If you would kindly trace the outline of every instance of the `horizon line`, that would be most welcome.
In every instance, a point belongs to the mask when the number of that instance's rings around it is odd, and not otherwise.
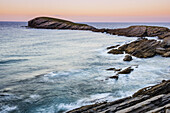
[[[130,22],[126,21],[119,21],[121,22],[115,21],[110,22],[112,21],[105,21],[107,22],[101,21],[102,22],[98,21],[84,22],[80,22],[77,21],[73,23],[170,23],[170,21],[163,21],[165,22],[161,21],[156,21],[152,22],[148,21],[142,21],[144,22],[140,21],[135,21],[137,22],[133,21],[135,22],[129,21]],[[8,21],[4,20],[0,20],[0,22],[29,22],[27,21],[10,21],[6,20]]]

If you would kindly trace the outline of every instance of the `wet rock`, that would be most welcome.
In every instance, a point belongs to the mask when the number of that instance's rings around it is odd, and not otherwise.
[[[115,79],[117,80],[119,78],[118,75],[115,75],[108,78]]]
[[[133,97],[142,96],[140,95],[144,96],[142,95],[147,95],[154,96],[162,94],[166,94],[170,93],[170,80],[166,80],[168,81],[163,81],[162,83],[152,86],[147,87],[140,90],[133,94]]]
[[[125,53],[121,50],[115,49],[110,50],[108,53],[111,54],[121,54]]]
[[[129,67],[117,73],[120,74],[129,74],[135,69],[133,69],[130,67]]]
[[[121,71],[121,69],[111,68],[105,70],[109,71]]]
[[[131,61],[132,60],[132,56],[128,55],[127,54],[123,60],[126,61]]]
[[[60,19],[47,17],[38,17],[36,18],[35,18],[29,21],[28,23],[28,27],[35,28],[51,29],[64,29],[79,30],[90,30],[97,29],[93,27],[85,24],[74,23],[70,21]]]
[[[168,80],[156,85],[149,87],[144,88],[140,90],[131,97],[128,97],[124,98],[111,102],[99,103],[91,105],[84,106],[70,111],[67,112],[69,113],[116,113],[146,113],[144,112],[151,113],[168,113],[168,109],[170,108],[170,88],[169,90],[170,84],[170,80]]]
[[[113,46],[107,47],[107,49],[112,49],[117,47],[121,45],[117,45]]]

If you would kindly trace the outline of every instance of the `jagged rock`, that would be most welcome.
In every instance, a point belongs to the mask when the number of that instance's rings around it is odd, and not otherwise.
[[[107,49],[112,49],[117,47],[121,45],[117,45],[113,46],[107,47]]]
[[[123,46],[118,48],[118,50],[123,50],[127,53],[132,55],[133,56],[137,57],[142,58],[152,57],[156,55],[156,48],[159,46],[160,42],[161,41],[152,40],[144,39],[140,39],[142,40],[137,40],[132,42],[128,44],[123,45]]]
[[[115,49],[110,50],[108,53],[111,54],[121,54],[125,53],[121,50]]]
[[[170,93],[170,80],[166,80],[168,81],[163,81],[162,83],[152,86],[144,88],[140,90],[133,94],[133,97],[138,97],[136,96],[143,95],[141,96],[145,95],[156,96],[157,95]]]
[[[121,69],[111,68],[105,70],[109,71],[121,71]]]
[[[170,88],[169,90],[170,84],[170,80],[166,81],[165,81],[157,85],[141,89],[131,97],[128,97],[111,102],[99,103],[91,105],[84,106],[67,112],[68,113],[116,113],[146,113],[144,112],[151,113],[168,113],[168,111],[170,107]]]
[[[132,56],[128,55],[127,54],[123,60],[126,61],[131,61],[132,60]]]
[[[170,37],[170,32],[165,32],[164,34],[157,36],[161,39],[163,39],[167,37]]]
[[[117,73],[120,74],[127,74],[131,73],[134,69],[133,69],[130,67],[129,67]]]
[[[38,17],[34,19],[33,19],[28,22],[28,27],[35,28],[51,29],[64,29],[79,30],[90,30],[97,29],[93,27],[85,24],[74,23],[70,21],[60,19],[47,17]]]

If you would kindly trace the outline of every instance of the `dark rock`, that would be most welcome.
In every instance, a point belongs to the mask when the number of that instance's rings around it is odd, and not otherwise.
[[[165,33],[169,32],[169,29],[165,27],[151,26],[131,26],[127,28],[126,28],[107,30],[107,33],[114,35],[124,36],[131,37],[151,37],[161,35]]]
[[[167,32],[163,33],[163,34],[158,36],[158,38],[163,39],[167,37],[170,37],[170,32]]]
[[[121,45],[117,45],[113,46],[107,47],[107,49],[112,49],[117,47]]]
[[[121,71],[121,69],[111,68],[105,70],[109,71]]]
[[[134,94],[133,93],[133,97],[136,97],[140,95],[147,95],[154,96],[162,94],[166,94],[170,93],[170,80],[166,80],[168,81],[165,81],[159,84],[152,86],[144,88],[138,91]]]
[[[115,79],[117,80],[118,79],[118,75],[115,75],[108,78]]]
[[[131,61],[132,60],[132,56],[128,55],[127,54],[123,60],[126,61]]]
[[[115,49],[110,50],[108,53],[111,54],[121,54],[125,53],[121,50]]]
[[[130,54],[136,57],[143,58],[152,57],[156,55],[156,48],[159,46],[160,42],[161,41],[152,40],[144,39],[140,39],[142,40],[137,40],[132,42],[128,44],[123,45],[123,47],[121,47],[118,48],[119,51],[119,49],[122,50],[122,49],[123,48],[123,49],[126,53]]]
[[[169,113],[167,112],[170,107],[170,88],[169,90],[170,84],[170,80],[166,81],[165,81],[157,85],[149,87],[144,88],[140,90],[131,97],[128,97],[111,102],[99,103],[91,105],[84,106],[80,108],[75,109],[68,112],[69,113],[116,113],[143,113],[147,112],[152,113]]]
[[[133,69],[130,67],[129,67],[117,73],[120,74],[129,74],[135,69]]]
[[[51,29],[64,29],[79,30],[90,30],[97,29],[93,27],[85,24],[74,23],[70,21],[60,19],[47,17],[39,17],[34,19],[33,19],[28,22],[28,27],[35,28]]]
[[[107,32],[108,29],[92,29],[93,32],[99,32],[103,33]]]

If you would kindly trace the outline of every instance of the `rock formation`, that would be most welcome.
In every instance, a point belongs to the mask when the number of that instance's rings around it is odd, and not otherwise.
[[[138,91],[134,94],[131,96],[121,99],[111,102],[96,103],[96,104],[84,106],[67,112],[68,113],[147,113],[169,113],[170,111],[170,80],[166,80],[168,81],[163,81],[160,84],[144,88]]]
[[[169,31],[169,29],[165,27],[151,26],[129,26],[131,27],[116,29],[95,29],[91,31],[98,32],[103,32],[108,33],[114,35],[122,36],[133,37],[150,37],[159,36],[161,38],[165,36],[169,36],[170,29]]]
[[[28,22],[28,27],[35,28],[51,29],[64,29],[79,30],[91,30],[95,29],[94,27],[84,24],[74,23],[70,21],[59,19],[47,17],[40,17],[33,19]]]
[[[133,56],[140,58],[146,58],[155,56],[157,54],[162,55],[164,57],[169,57],[170,55],[170,37],[168,37],[164,39],[163,42],[155,40],[149,40],[144,38],[144,39],[137,40],[132,42],[119,47],[118,49],[113,49],[108,52],[110,54],[123,54],[124,50],[125,52],[126,53],[131,54]]]
[[[127,54],[123,60],[124,61],[131,61],[132,60],[132,56],[128,55]]]

